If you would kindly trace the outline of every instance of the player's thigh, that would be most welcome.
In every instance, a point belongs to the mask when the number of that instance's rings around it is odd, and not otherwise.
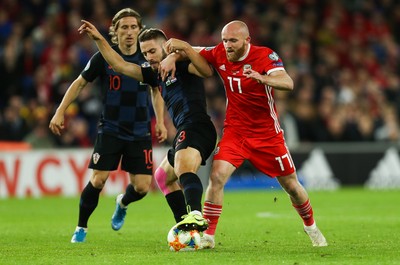
[[[201,164],[202,160],[200,152],[196,149],[191,147],[186,147],[188,148],[178,150],[175,154],[175,171],[176,175],[180,176],[182,174],[188,172],[196,173],[199,168]]]
[[[148,175],[152,175],[153,167],[152,149],[152,145],[151,140],[139,140],[137,141],[126,141],[125,144],[122,158],[121,163],[121,169],[122,169],[134,175],[139,174]]]
[[[173,145],[174,152],[176,153],[181,150],[187,149],[189,147],[193,148],[199,152],[200,160],[201,165],[205,165],[207,160],[213,152],[215,148],[217,136],[215,128],[211,121],[205,121],[197,124],[187,125],[183,128],[178,128],[176,137],[175,137]],[[194,150],[188,150],[189,155],[193,152],[197,154]],[[175,167],[175,161],[172,165]]]
[[[98,134],[95,143],[94,148],[89,165],[89,168],[96,170],[103,171],[112,171],[118,168],[121,157],[123,150],[123,141],[113,136],[105,134]]]
[[[214,153],[213,161],[214,175],[218,175],[223,174],[223,170],[218,170],[227,167],[222,165],[215,168],[216,161],[226,161],[232,165],[236,168],[240,167],[244,160],[249,157],[249,153],[245,144],[245,139],[240,136],[235,134],[230,131],[232,130],[225,130],[222,138],[218,144]]]
[[[249,160],[258,170],[267,175],[271,177],[284,176],[290,175],[296,171],[295,166],[288,149],[283,139],[278,138],[267,141],[260,139],[255,140],[249,143],[251,147],[251,156]]]

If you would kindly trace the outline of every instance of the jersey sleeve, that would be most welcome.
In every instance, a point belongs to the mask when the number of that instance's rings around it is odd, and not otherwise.
[[[274,71],[285,70],[284,67],[282,59],[279,56],[275,51],[268,49],[267,48],[266,54],[267,60],[265,60],[265,67],[264,69],[266,74],[268,75]]]
[[[211,64],[214,64],[215,60],[214,51],[216,46],[212,46],[214,47],[206,47],[202,49],[199,53]]]
[[[190,74],[188,69],[189,67],[190,62],[191,64],[190,60],[186,60],[184,61],[180,61],[176,62],[176,72],[188,74]]]
[[[141,67],[142,74],[143,78],[143,83],[145,83],[151,86],[151,87],[155,87],[158,86],[158,80],[157,73],[154,72],[151,68],[152,67]]]
[[[93,82],[104,70],[104,65],[105,61],[103,57],[102,58],[101,53],[97,52],[92,57],[88,62],[85,67],[82,71],[81,74],[84,79],[89,82]]]

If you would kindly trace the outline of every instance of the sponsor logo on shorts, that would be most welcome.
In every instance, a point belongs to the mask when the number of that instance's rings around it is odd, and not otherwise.
[[[97,164],[100,158],[100,155],[98,153],[94,153],[93,156],[93,163],[96,164]]]

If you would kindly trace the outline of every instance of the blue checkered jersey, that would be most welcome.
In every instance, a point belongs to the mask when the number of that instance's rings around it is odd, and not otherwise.
[[[98,76],[100,79],[102,94],[103,110],[99,120],[98,133],[102,133],[109,134],[124,140],[151,139],[151,131],[149,106],[148,85],[141,83],[130,77],[114,72],[99,52],[96,52],[87,64],[85,68],[81,73],[82,77],[89,82],[94,81]],[[147,63],[139,49],[134,55],[123,55],[117,46],[113,46],[113,49],[117,51],[126,61],[140,65]]]
[[[197,123],[206,120],[210,120],[210,117],[207,113],[205,90],[202,78],[188,72],[189,61],[176,62],[176,69],[175,78],[168,77],[166,81],[162,81],[159,75],[153,71],[150,67],[142,67],[142,72],[145,84],[146,82],[153,87],[158,86],[159,88],[175,127],[178,128],[187,124]]]

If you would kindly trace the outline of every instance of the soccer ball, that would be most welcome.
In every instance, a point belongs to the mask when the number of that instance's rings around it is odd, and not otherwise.
[[[169,247],[171,251],[194,251],[198,249],[200,245],[200,237],[201,237],[198,231],[196,230],[192,230],[188,231],[180,230],[175,226],[170,229],[170,230],[167,237]]]

